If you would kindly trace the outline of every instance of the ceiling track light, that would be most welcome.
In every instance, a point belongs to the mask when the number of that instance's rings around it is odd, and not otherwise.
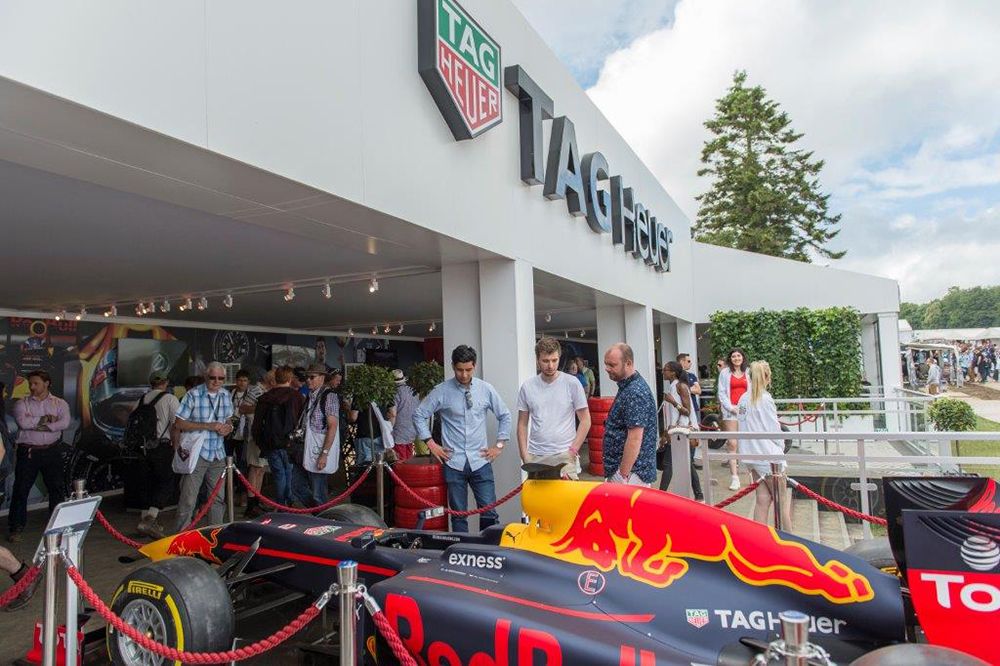
[[[545,320],[547,323],[551,323],[552,319],[552,315],[549,311],[549,313],[546,313]]]
[[[233,297],[231,293],[227,293],[224,297],[222,301],[224,307],[228,309],[233,307]]]
[[[67,315],[66,311],[65,310],[61,310],[56,313],[54,317],[55,321],[60,321],[65,319]]]
[[[108,309],[103,313],[105,317],[113,317],[117,316],[117,308],[115,304],[111,304]]]
[[[569,338],[570,337],[568,331],[564,331],[564,336],[565,338]]]
[[[582,330],[580,332],[580,336],[582,339],[585,335],[585,332],[586,331]]]
[[[189,296],[179,308],[182,311],[190,311],[193,307],[193,301]]]
[[[293,287],[288,287],[284,295],[284,301],[288,302],[292,301],[295,297],[295,292]]]
[[[166,313],[171,311],[171,305],[168,299],[165,298],[161,304],[160,309],[161,313]]]
[[[398,334],[402,334],[404,330],[404,325],[402,322],[399,326],[398,330]]]
[[[322,294],[324,298],[328,299],[332,298],[332,290],[331,286],[329,282],[328,282],[323,285]]]
[[[436,328],[436,322],[431,321],[429,328],[429,332],[434,332]]]
[[[348,336],[353,337],[354,337],[355,334],[353,328],[349,328],[348,332]]]
[[[385,334],[388,334],[390,331],[390,325],[388,324],[386,324],[383,330]]]
[[[376,293],[379,289],[379,284],[376,276],[374,274],[371,278],[369,286],[369,293]]]
[[[372,334],[375,335],[379,334],[378,333],[378,329],[377,326],[373,326],[372,330]]]
[[[204,295],[199,299],[197,308],[200,310],[206,310],[208,307],[208,300]]]

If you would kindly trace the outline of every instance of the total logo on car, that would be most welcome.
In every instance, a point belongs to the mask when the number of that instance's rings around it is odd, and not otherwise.
[[[506,558],[502,556],[485,555],[476,553],[462,553],[454,552],[449,554],[447,561],[449,565],[466,567],[498,571],[502,569]]]

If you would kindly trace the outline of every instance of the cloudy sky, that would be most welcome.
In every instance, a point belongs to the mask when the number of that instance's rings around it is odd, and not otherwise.
[[[801,145],[827,161],[821,184],[831,195],[831,211],[844,215],[834,249],[847,249],[848,255],[832,265],[898,279],[904,300],[922,302],[941,295],[949,286],[1000,285],[1000,22],[1000,2],[814,0],[515,0],[519,7],[692,219],[698,212],[694,197],[708,188],[696,175],[701,146],[708,134],[701,123],[712,114],[714,102],[730,85],[734,69],[747,69],[750,83],[763,85],[805,135]]]

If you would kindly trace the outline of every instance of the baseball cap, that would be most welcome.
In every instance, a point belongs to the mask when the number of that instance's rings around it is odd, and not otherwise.
[[[149,377],[149,384],[153,385],[161,383],[167,380],[167,375],[163,372],[158,370],[152,372]]]

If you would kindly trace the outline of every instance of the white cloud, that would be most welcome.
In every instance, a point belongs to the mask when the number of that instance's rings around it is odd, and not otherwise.
[[[709,185],[696,176],[702,144],[708,135],[703,125],[737,69],[747,69],[750,84],[762,84],[790,115],[794,127],[806,135],[800,144],[828,162],[822,176],[824,190],[834,193],[835,212],[843,212],[841,243],[850,253],[867,262],[867,270],[903,279],[904,297],[932,279],[909,267],[922,263],[901,250],[885,255],[886,262],[871,262],[872,254],[901,232],[927,231],[927,216],[917,215],[912,222],[904,220],[898,206],[928,194],[960,201],[982,194],[958,191],[964,188],[984,188],[1000,183],[1000,146],[994,140],[1000,129],[1000,43],[1000,3],[986,1],[957,3],[888,1],[877,3],[856,1],[774,0],[740,3],[723,0],[680,0],[672,24],[644,36],[608,57],[590,96],[635,148],[692,220],[698,208],[693,198]],[[956,253],[969,261],[992,260],[996,255],[980,246]],[[975,283],[986,279],[991,270],[971,272]],[[977,201],[972,215],[996,201]],[[855,216],[861,202],[870,218]],[[943,263],[941,268],[955,272],[955,264]],[[933,200],[920,203],[933,209]]]

